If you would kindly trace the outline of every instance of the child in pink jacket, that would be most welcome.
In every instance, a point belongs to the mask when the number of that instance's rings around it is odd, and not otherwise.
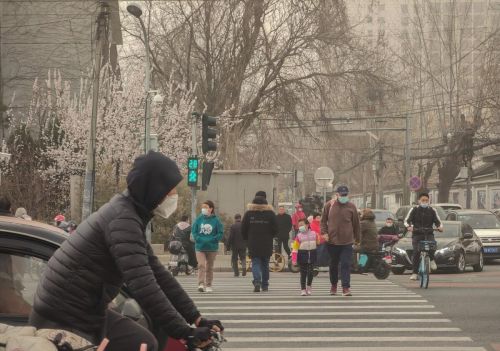
[[[299,264],[300,270],[301,296],[311,295],[312,293],[313,269],[316,262],[317,252],[317,247],[320,242],[320,234],[310,230],[308,221],[305,219],[298,220],[298,232],[292,245],[293,252],[292,255],[293,264]]]

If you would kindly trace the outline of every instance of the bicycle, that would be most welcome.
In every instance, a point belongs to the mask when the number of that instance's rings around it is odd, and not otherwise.
[[[418,273],[420,281],[420,288],[428,289],[430,277],[429,279],[431,269],[430,268],[430,259],[429,252],[432,250],[436,250],[436,241],[432,240],[427,240],[427,232],[433,232],[439,230],[432,228],[418,228],[413,230],[413,234],[416,230],[417,231],[425,232],[424,236],[424,240],[419,241],[418,245],[418,249],[420,252],[420,259]]]

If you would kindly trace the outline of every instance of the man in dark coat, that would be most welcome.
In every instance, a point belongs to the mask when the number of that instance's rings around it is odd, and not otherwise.
[[[292,219],[290,215],[286,213],[284,206],[280,206],[278,211],[278,215],[276,216],[278,228],[278,252],[282,253],[281,252],[282,248],[283,247],[289,258],[291,253],[289,245],[290,233],[292,229]]]
[[[242,218],[240,214],[234,215],[235,223],[231,226],[228,241],[228,247],[232,252],[232,256],[231,260],[235,278],[239,276],[238,259],[240,260],[242,268],[242,276],[246,276],[246,258],[247,244],[242,235],[241,230],[241,220]]]
[[[278,234],[278,228],[275,214],[273,210],[272,206],[268,205],[267,200],[261,196],[256,196],[252,203],[248,205],[248,210],[245,214],[242,221],[242,235],[248,244],[249,254],[252,260],[252,270],[253,276],[254,292],[267,291],[269,286],[269,265],[270,257],[273,252],[273,238]]]
[[[160,153],[151,151],[146,155],[138,157],[127,177],[128,190],[115,196],[106,204],[84,221],[54,254],[49,261],[44,275],[35,294],[33,310],[29,323],[38,328],[51,328],[67,330],[86,338],[95,343],[105,337],[109,339],[108,351],[139,350],[141,343],[147,344],[149,350],[157,350],[157,341],[151,333],[133,321],[108,309],[108,305],[117,295],[121,287],[125,284],[133,297],[154,322],[170,336],[190,342],[201,339],[206,344],[210,337],[210,328],[218,329],[220,322],[203,320],[194,303],[181,286],[158,260],[145,236],[146,226],[156,214],[166,219],[175,211],[177,204],[176,187],[182,178],[176,163]]]

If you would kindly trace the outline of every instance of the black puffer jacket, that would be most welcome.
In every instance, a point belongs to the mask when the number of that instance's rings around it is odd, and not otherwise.
[[[250,257],[271,257],[273,250],[273,238],[277,236],[278,232],[278,228],[275,214],[271,206],[267,204],[267,202],[264,198],[258,199],[256,198],[252,204],[248,205],[248,210],[245,214],[242,220],[242,228],[241,228],[243,239],[247,241],[247,243]]]
[[[175,163],[159,153],[150,153],[136,160],[128,178],[129,190],[118,195],[83,222],[55,253],[49,261],[45,274],[37,289],[34,304],[34,310],[41,318],[60,325],[62,329],[69,329],[96,336],[100,334],[109,302],[117,295],[121,286],[125,283],[133,296],[149,316],[171,336],[181,338],[188,336],[191,330],[187,323],[192,324],[200,315],[193,302],[179,284],[157,259],[145,237],[146,225],[152,217],[152,211],[179,182],[182,178]]]

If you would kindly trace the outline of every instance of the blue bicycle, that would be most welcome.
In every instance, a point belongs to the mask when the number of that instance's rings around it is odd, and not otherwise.
[[[428,228],[419,228],[418,231],[426,233],[425,236],[425,240],[419,241],[418,248],[420,252],[420,257],[419,268],[418,272],[420,283],[420,288],[427,289],[429,284],[429,278],[431,269],[430,266],[430,259],[429,252],[436,249],[436,241],[432,240],[427,240],[427,234],[428,236],[430,231],[431,233],[438,229]]]

